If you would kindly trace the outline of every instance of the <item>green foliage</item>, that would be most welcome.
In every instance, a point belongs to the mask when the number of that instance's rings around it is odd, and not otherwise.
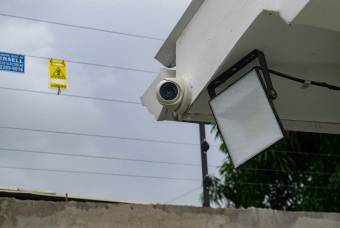
[[[244,165],[236,171],[228,157],[219,170],[221,179],[214,177],[210,193],[212,200],[216,203],[222,206],[230,206],[230,203],[237,208],[242,207],[248,207],[269,208],[283,210],[322,211],[327,211],[340,212],[340,136],[323,134],[307,133],[289,132],[287,137]],[[223,143],[220,147],[222,152],[227,154],[227,148]],[[216,133],[216,137],[220,137],[216,127],[212,129]]]

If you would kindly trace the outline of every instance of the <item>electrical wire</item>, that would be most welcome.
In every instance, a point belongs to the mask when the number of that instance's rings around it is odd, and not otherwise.
[[[164,41],[164,39],[156,37],[131,33],[127,33],[113,30],[104,29],[95,27],[79,25],[72,24],[42,19],[29,17],[22,16],[16,15],[0,12],[0,16],[25,20],[37,22],[50,24],[67,27],[93,31],[107,33],[123,36],[138,38],[159,41]]]
[[[336,173],[327,172],[309,171],[290,170],[283,170],[264,168],[240,168],[238,169],[234,169],[235,172],[242,171],[242,170],[247,171],[256,171],[263,172],[276,173],[293,174],[303,174],[313,176],[313,175],[326,176],[334,175]],[[221,167],[219,166],[215,166],[215,168]]]
[[[307,83],[316,86],[327,88],[331,90],[335,90],[338,91],[340,90],[340,86],[332,85],[328,83],[324,82],[320,82],[311,80],[306,80],[296,77],[283,73],[280,72],[275,70],[269,69],[269,71],[270,73],[286,79],[290,80],[304,84]]]
[[[238,170],[253,171],[257,171],[266,172],[277,173],[298,174],[307,174],[316,175],[327,176],[335,174],[333,173],[327,172],[305,171],[293,171],[295,170],[286,171],[273,169],[251,168],[241,168]]]
[[[297,152],[293,151],[279,150],[271,151],[273,150],[269,151],[266,152],[269,153],[267,152],[282,153],[290,154],[303,155],[313,156],[328,157],[340,157],[340,153],[339,155],[337,154],[326,154],[322,153],[308,152]],[[210,145],[212,147],[218,147],[220,146]]]
[[[108,98],[97,97],[87,96],[72,94],[63,93],[58,96],[77,98],[91,100],[101,101],[108,102],[119,103],[132,104],[141,105],[141,103],[139,102],[124,100]],[[17,88],[6,87],[0,86],[0,90],[5,90],[19,92],[23,92],[36,94],[51,95],[57,95],[56,93],[52,92],[45,91],[33,90]]]
[[[192,167],[201,167],[201,164],[196,163],[174,162],[153,160],[130,158],[117,157],[109,156],[89,155],[73,153],[53,152],[49,151],[35,150],[8,148],[0,147],[0,151],[7,151],[21,153],[25,153],[45,155],[63,156],[72,157],[84,158],[95,159],[114,160],[123,161],[138,162],[154,164],[172,165]],[[320,175],[333,175],[334,173],[325,172],[307,171],[296,171],[292,170],[290,171],[286,171],[274,169],[249,168],[241,168],[237,170],[254,171],[267,172],[276,173],[299,174]],[[220,165],[209,165],[210,168],[218,168]]]
[[[259,186],[274,186],[276,185],[285,187],[290,188],[298,188],[315,189],[319,189],[336,190],[340,190],[340,188],[333,188],[322,186],[311,186],[305,185],[307,186],[300,186],[290,185],[271,183],[264,183],[246,182],[226,182],[227,184],[231,184],[238,185],[238,184],[242,185]]]
[[[31,128],[26,128],[7,126],[0,126],[0,129],[13,130],[19,131],[36,132],[40,133],[59,134],[64,135],[83,136],[88,137],[103,138],[121,140],[131,141],[148,142],[154,143],[169,144],[181,145],[192,146],[199,146],[199,144],[195,143],[181,142],[177,141],[159,140],[143,138],[131,137],[114,136],[110,135],[93,134],[89,133],[73,132],[62,131],[50,130],[37,129]]]
[[[199,167],[202,165],[193,163],[177,162],[162,161],[156,160],[148,160],[144,159],[126,158],[109,156],[89,155],[82,154],[68,153],[55,152],[36,150],[27,150],[10,148],[6,148],[0,147],[0,151],[6,151],[22,153],[38,154],[43,155],[65,156],[70,157],[86,158],[93,159],[115,160],[122,161],[138,162],[156,164],[173,165],[184,166]]]
[[[199,186],[186,192],[172,199],[165,202],[163,203],[165,204],[169,204],[174,202],[177,201],[177,200],[189,195],[197,191],[203,187],[201,186]]]
[[[199,186],[186,192],[172,199],[165,202],[165,204],[169,204],[175,202],[175,201],[193,193],[202,188],[202,186]],[[237,184],[245,185],[258,186],[266,186],[271,185],[273,184],[261,183],[241,182],[236,182],[238,183],[232,182],[228,182],[226,183]],[[321,186],[305,186],[301,188],[318,189],[322,189],[335,190],[340,189],[340,188],[332,188]],[[291,188],[296,188],[296,186],[292,185],[279,185]]]
[[[75,170],[55,169],[36,168],[28,167],[8,166],[6,166],[0,165],[0,169],[8,169],[21,170],[30,171],[51,172],[55,173],[74,174],[81,174],[90,175],[111,176],[124,177],[135,178],[156,179],[164,180],[183,181],[194,182],[201,181],[200,179],[188,178],[171,177],[161,176],[156,176],[138,175],[130,174],[112,173],[102,172],[82,171]]]
[[[340,90],[340,86],[333,85],[325,82],[314,81],[312,80],[307,80],[287,74],[272,69],[268,69],[268,72],[277,76],[293,81],[303,84],[316,86],[331,89],[329,90],[334,90],[338,91]],[[257,66],[253,68],[256,69],[263,71],[263,69],[261,66]]]
[[[61,59],[63,60],[69,63],[84,65],[91,66],[99,67],[104,68],[116,69],[126,71],[131,71],[143,73],[153,74],[157,74],[160,73],[155,71],[149,70],[141,69],[130,67],[121,66],[117,65],[109,65],[96,63],[81,61],[68,59]],[[56,59],[60,59],[62,58],[55,58],[43,56],[34,55],[22,54],[23,55],[32,58],[40,59],[45,60]]]
[[[334,154],[325,154],[321,153],[309,152],[299,152],[289,151],[280,150],[276,151],[273,152],[277,153],[285,153],[290,154],[305,155],[312,156],[329,157],[340,157],[340,155]]]
[[[8,166],[0,165],[0,169],[8,169],[21,170],[32,171],[49,172],[69,174],[83,174],[90,175],[113,176],[123,177],[136,178],[157,179],[166,180],[183,181],[194,182],[199,182],[202,180],[200,179],[190,178],[186,178],[159,176],[136,175],[132,174],[110,173],[103,172],[81,171],[76,170],[54,169],[36,168],[28,167]],[[288,185],[271,183],[266,183],[244,182],[227,182],[227,183],[236,185],[241,184],[239,185],[261,186],[274,186],[276,185],[285,187],[290,188],[296,188],[317,189],[321,189],[336,190],[340,189],[340,188],[329,188],[331,187],[309,185],[303,186]]]

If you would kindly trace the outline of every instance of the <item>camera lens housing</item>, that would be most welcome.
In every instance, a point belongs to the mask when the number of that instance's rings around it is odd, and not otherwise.
[[[156,89],[156,96],[159,103],[169,110],[173,111],[178,114],[180,114],[184,113],[190,104],[191,99],[191,95],[190,91],[188,87],[183,79],[175,78],[165,78],[161,81],[160,81]]]
[[[165,82],[165,83],[161,85],[159,90],[160,96],[165,100],[170,101],[177,100],[175,99],[179,97],[180,88],[173,82]]]

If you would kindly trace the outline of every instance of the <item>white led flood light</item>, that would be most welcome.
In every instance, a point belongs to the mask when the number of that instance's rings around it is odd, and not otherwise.
[[[208,91],[211,99],[209,103],[218,128],[227,147],[230,156],[235,167],[240,166],[253,157],[254,157],[284,137],[284,132],[280,121],[273,106],[272,99],[275,99],[277,95],[272,85],[267,65],[263,53],[256,49],[224,73],[219,77],[212,81],[208,87]],[[251,70],[235,80],[236,73],[245,68],[248,64],[252,62],[258,57],[260,66],[255,67]],[[221,92],[216,95],[216,89],[227,81],[233,81]]]

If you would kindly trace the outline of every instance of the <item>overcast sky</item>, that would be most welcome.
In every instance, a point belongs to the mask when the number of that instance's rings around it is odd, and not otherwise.
[[[0,129],[0,148],[47,151],[59,153],[71,153],[166,161],[194,163],[200,164],[198,125],[155,121],[145,108],[137,104],[125,104],[88,100],[52,95],[33,94],[0,89],[0,127],[5,126],[85,133],[184,142],[198,145],[181,145],[119,140],[104,138],[28,132]],[[0,16],[0,51],[122,66],[157,71],[162,66],[153,58],[163,41],[149,40],[28,21]],[[189,4],[189,0],[63,0],[58,1],[42,0],[1,0],[1,13],[5,13],[124,32],[157,37],[165,39]],[[124,201],[155,203],[164,203],[201,185],[201,181],[185,181],[75,174],[66,174],[36,171],[25,171],[10,169],[0,169],[0,186],[54,192]],[[193,167],[108,160],[37,154],[0,150],[0,166],[10,166],[55,169],[170,177],[201,179],[201,167]],[[155,77],[154,74],[111,69],[68,63],[69,90],[64,93],[118,99],[139,102],[139,98]],[[47,91],[53,91],[48,89],[48,61],[26,57],[26,74],[0,72],[0,86]],[[172,203],[179,204],[200,205],[199,190]],[[214,146],[209,153],[209,165],[221,164],[223,157]],[[210,144],[217,144],[210,136]],[[210,168],[210,173],[216,173],[216,169]]]

